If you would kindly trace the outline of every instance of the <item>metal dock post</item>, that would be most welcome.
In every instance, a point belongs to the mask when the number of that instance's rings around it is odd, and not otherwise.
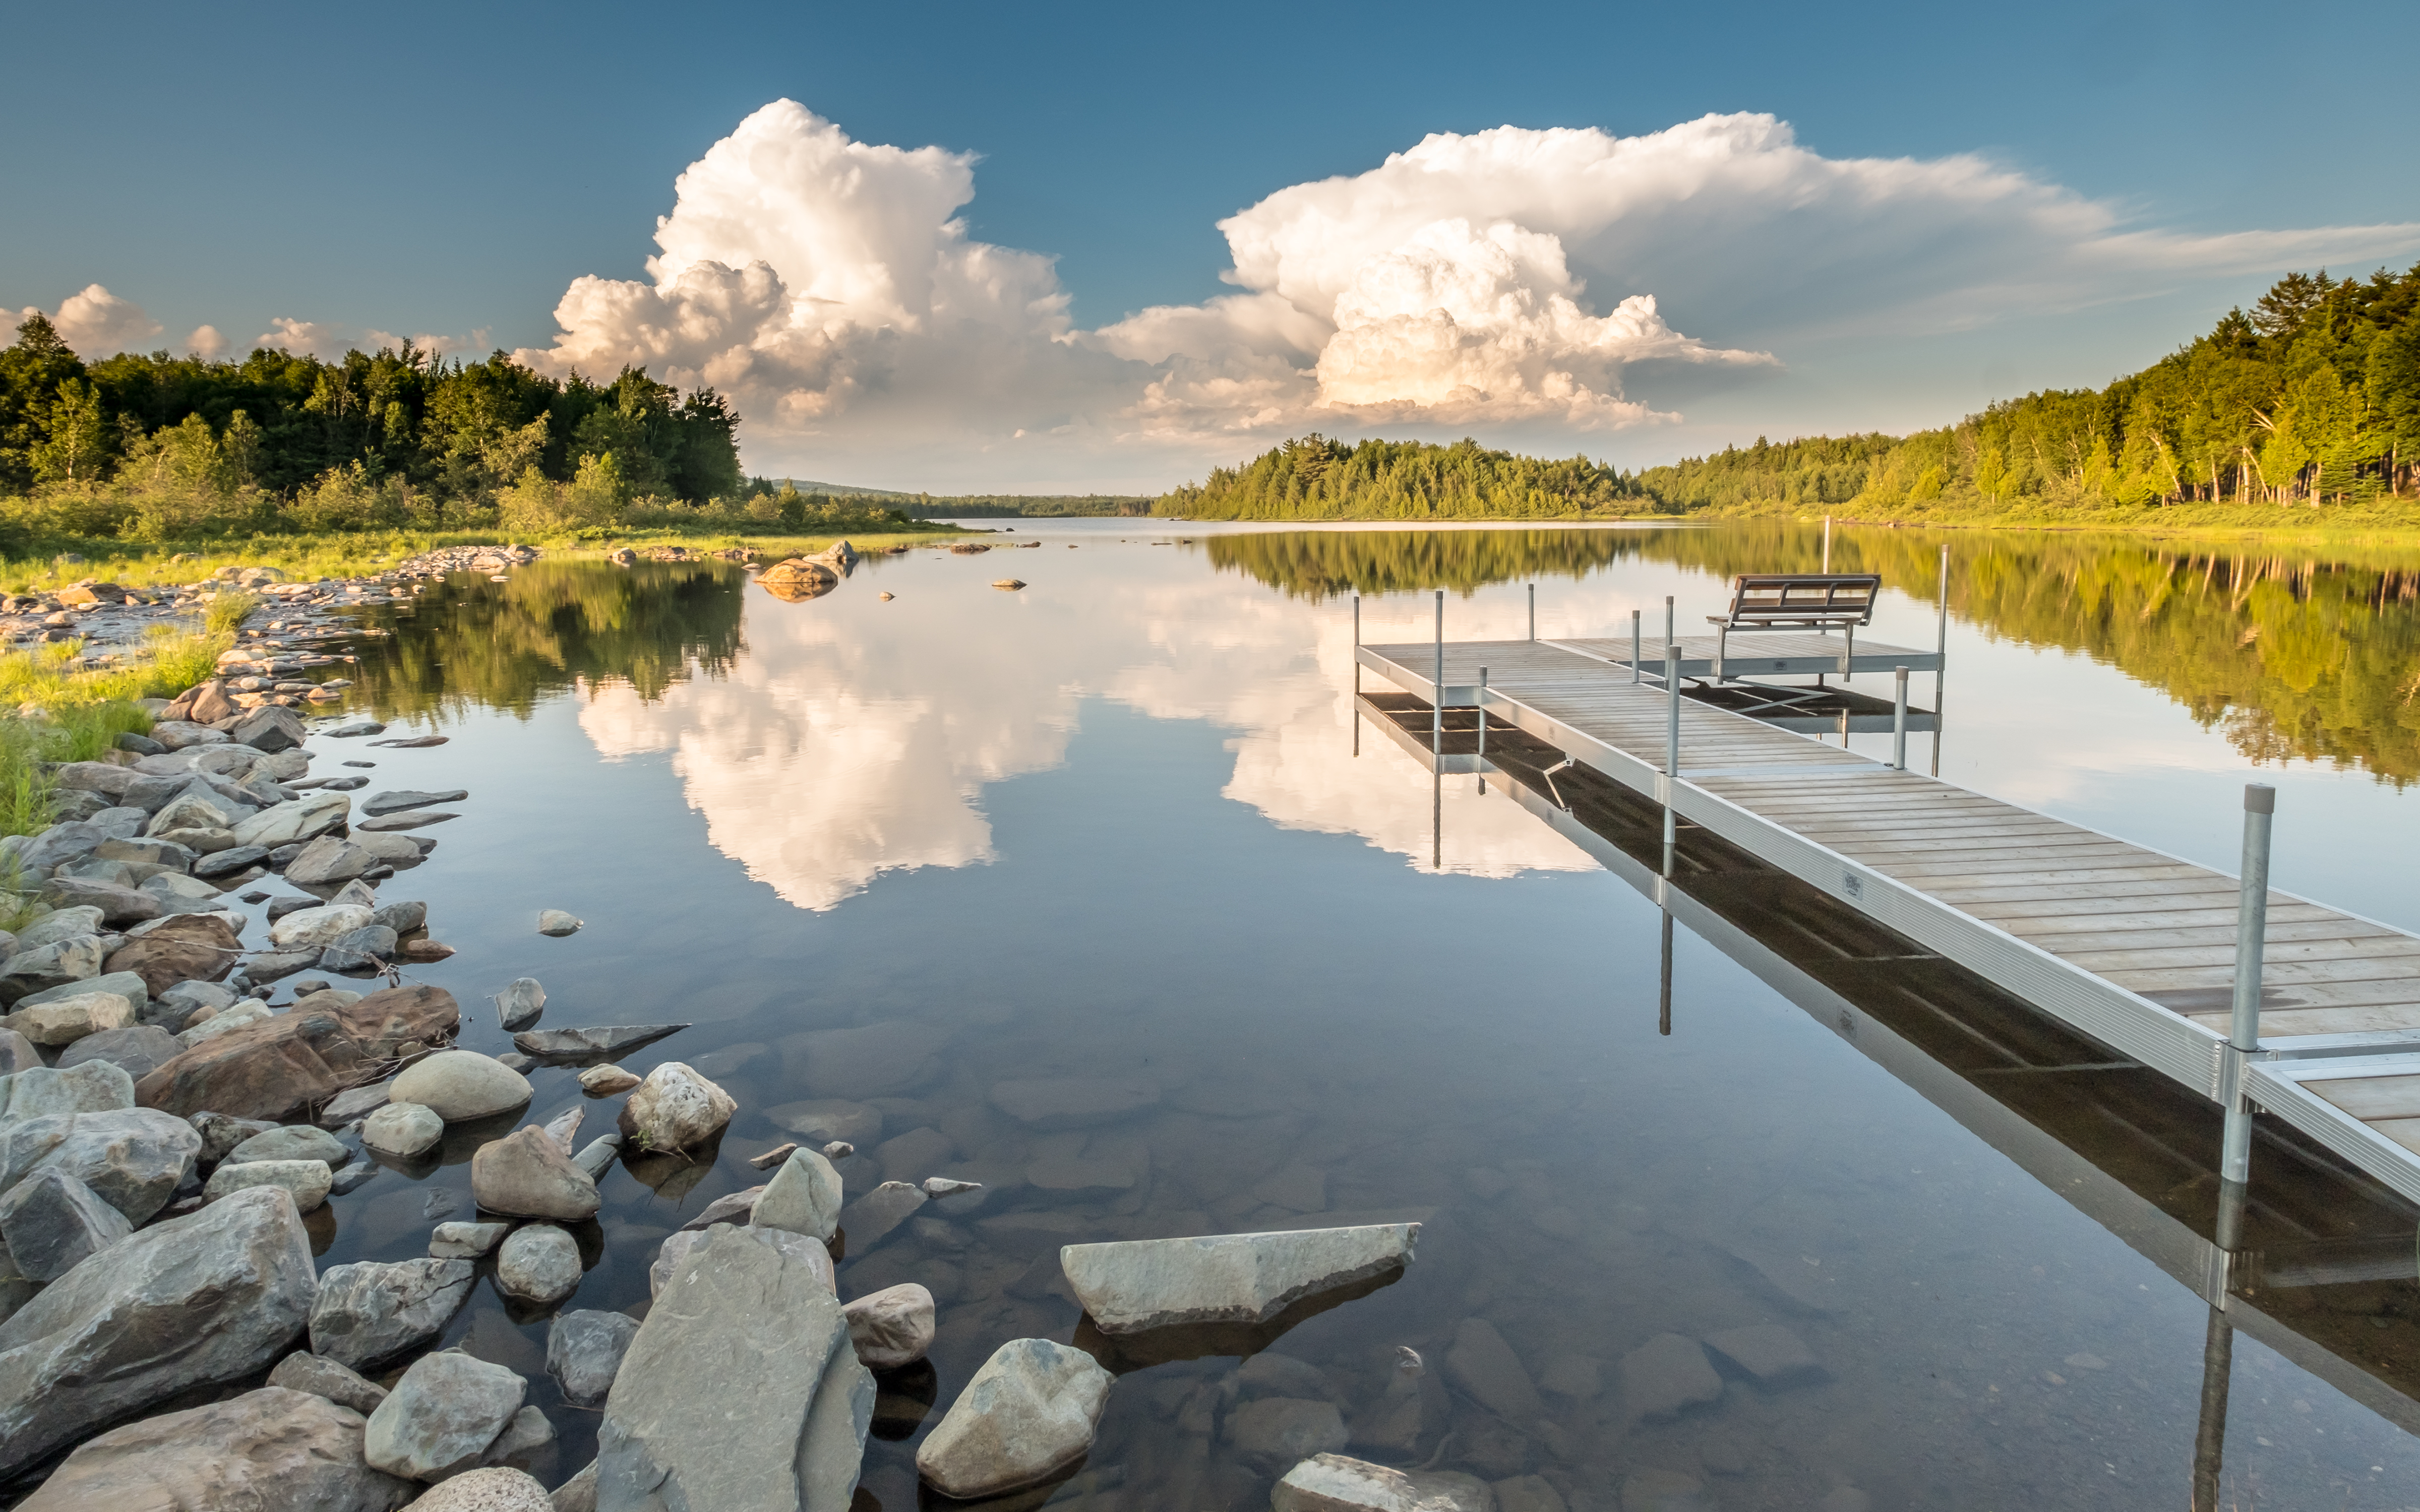
[[[2230,1026],[2226,1058],[2228,1067],[2221,1169],[2222,1182],[2240,1185],[2247,1181],[2252,1114],[2242,1085],[2243,1064],[2258,1051],[2258,1023],[2264,964],[2266,910],[2275,791],[2271,785],[2254,783],[2244,787],[2242,849]]]
[[[1682,647],[1668,640],[1666,649],[1665,676],[1668,698],[1668,727],[1662,828],[1663,840],[1663,874],[1668,881],[1673,870],[1677,828],[1674,803],[1678,780],[1680,747],[1680,672]]]
[[[1909,669],[1903,665],[1895,668],[1895,681],[1892,766],[1903,772],[1906,768],[1906,751]]]
[[[1633,684],[1643,682],[1643,644],[1641,631],[1641,610],[1634,607],[1632,613],[1632,648]]]

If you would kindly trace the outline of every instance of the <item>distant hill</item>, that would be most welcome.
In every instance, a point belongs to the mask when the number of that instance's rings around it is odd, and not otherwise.
[[[1033,496],[991,494],[958,496],[939,496],[791,478],[755,480],[752,489],[776,493],[785,483],[801,494],[875,500],[914,518],[1015,517],[1074,517],[1149,515],[1152,499],[1148,496],[1092,495],[1078,496],[1049,495]]]

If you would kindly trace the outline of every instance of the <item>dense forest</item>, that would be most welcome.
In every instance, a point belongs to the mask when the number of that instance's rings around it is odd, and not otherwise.
[[[2150,367],[2098,390],[2046,391],[1998,403],[1952,425],[1900,438],[1878,434],[1768,441],[1625,475],[1579,458],[1559,463],[1489,451],[1467,440],[1453,446],[1373,441],[1344,446],[1311,435],[1161,499],[1156,512],[1193,517],[1363,518],[1568,517],[1589,514],[1800,513],[1831,506],[1874,518],[2030,517],[2059,510],[2091,515],[2195,504],[2257,509],[2362,506],[2412,497],[2420,458],[2420,265],[2399,275],[2382,270],[2366,280],[2295,272],[2280,280],[2248,311],[2232,309],[2207,333]]]
[[[830,522],[860,528],[886,511],[740,477],[734,411],[711,388],[682,392],[629,368],[609,382],[546,378],[499,352],[482,363],[442,362],[411,345],[332,361],[261,347],[240,362],[132,352],[87,363],[65,346],[47,318],[33,315],[0,358],[0,532],[9,549],[39,539],[198,540],[236,534],[396,527],[536,531],[684,523],[793,529]]]
[[[1214,469],[1205,484],[1178,488],[1154,502],[1155,515],[1199,519],[1526,519],[1636,513],[1649,505],[1620,472],[1580,456],[1557,462],[1487,449],[1468,439],[1451,445],[1378,440],[1344,444],[1314,434],[1288,441],[1236,469]]]

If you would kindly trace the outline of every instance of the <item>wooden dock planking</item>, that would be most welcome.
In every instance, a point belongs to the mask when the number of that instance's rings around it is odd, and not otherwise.
[[[1728,710],[1683,701],[1675,812],[2025,997],[2053,1015],[2215,1099],[2222,1094],[2239,889],[2234,878],[2136,844],[1884,764]],[[2264,1104],[2420,1202],[2420,1054],[2384,1086],[2339,1092],[2381,1111],[2357,1118],[2320,1090],[2335,1084],[2311,1065],[2339,1066],[2420,1044],[2420,937],[2273,889],[2264,973],[2263,1037],[2328,1061],[2262,1060]],[[1488,712],[1654,799],[1663,797],[1669,713],[1658,641],[1644,647],[1650,682],[1632,681],[1627,640],[1448,643],[1441,698],[1448,707],[1479,703],[1478,670],[1486,668]],[[1837,671],[1838,640],[1777,635],[1736,638],[1727,672]],[[1361,646],[1358,663],[1421,699],[1437,699],[1434,644]],[[1860,641],[1854,668],[1931,670],[1931,655]],[[1711,671],[1713,637],[1683,638],[1684,677]]]

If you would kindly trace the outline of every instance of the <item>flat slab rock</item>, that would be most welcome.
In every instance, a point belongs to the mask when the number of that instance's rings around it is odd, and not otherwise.
[[[1473,1476],[1450,1472],[1406,1472],[1331,1453],[1322,1453],[1298,1462],[1275,1487],[1271,1499],[1272,1512],[1495,1512],[1497,1502],[1488,1485]]]
[[[176,1512],[207,1508],[309,1508],[316,1512],[390,1512],[410,1503],[419,1487],[369,1467],[363,1455],[364,1415],[319,1396],[271,1384],[225,1401],[137,1421],[83,1443],[20,1508],[18,1512]]]
[[[1180,1324],[1209,1322],[1264,1323],[1302,1299],[1399,1271],[1412,1261],[1419,1224],[1393,1224],[1338,1228],[1070,1245],[1061,1250],[1062,1268],[1086,1311],[1103,1333],[1116,1335]]]
[[[392,790],[380,792],[363,802],[362,810],[365,815],[378,816],[428,807],[435,804],[464,801],[469,795],[467,790],[451,790],[443,792],[426,792],[411,790]]]
[[[540,1057],[573,1058],[604,1056],[618,1056],[667,1037],[691,1026],[679,1024],[597,1026],[522,1031],[512,1036],[516,1048],[528,1055]]]

